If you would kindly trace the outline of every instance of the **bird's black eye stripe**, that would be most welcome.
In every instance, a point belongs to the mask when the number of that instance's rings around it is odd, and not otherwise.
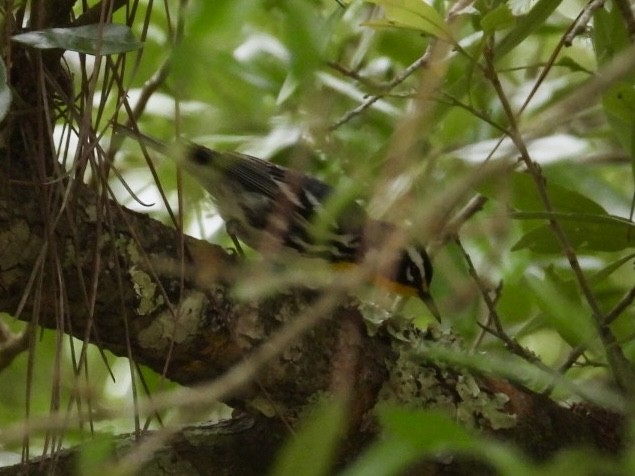
[[[426,253],[424,256],[424,263],[425,279],[428,285],[429,286],[432,280],[433,272],[433,268],[429,258]]]

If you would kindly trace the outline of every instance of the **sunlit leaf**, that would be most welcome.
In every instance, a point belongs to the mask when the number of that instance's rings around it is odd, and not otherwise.
[[[144,44],[137,40],[128,26],[116,24],[95,24],[78,27],[68,28],[54,28],[28,32],[13,36],[13,40],[37,49],[49,49],[58,48],[91,55],[106,55],[130,52],[141,48]]]
[[[450,42],[454,42],[451,31],[439,13],[431,6],[422,0],[365,0],[379,5],[384,9],[385,15],[385,20],[373,20],[365,23],[365,25],[377,27],[396,27],[417,30],[443,40]]]

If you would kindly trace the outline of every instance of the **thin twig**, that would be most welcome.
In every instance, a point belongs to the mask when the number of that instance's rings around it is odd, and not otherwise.
[[[379,91],[383,89],[383,86],[363,76],[356,71],[348,68],[336,62],[331,61],[327,61],[326,65],[343,75],[359,82],[368,88],[372,89],[374,91]]]
[[[567,357],[564,362],[558,369],[558,373],[564,374],[567,370],[573,366],[580,356],[584,354],[588,348],[586,345],[579,345],[572,349]]]
[[[633,302],[635,299],[635,287],[632,287],[626,294],[610,312],[605,316],[603,324],[605,325],[609,325],[615,321]]]
[[[488,321],[494,325],[494,328],[478,323],[479,327],[485,331],[500,339],[505,345],[508,350],[531,363],[535,363],[539,361],[536,355],[526,349],[506,333],[499,316],[495,308],[496,304],[490,295],[489,289],[485,285],[478,274],[472,261],[470,256],[463,246],[458,236],[455,242],[462,254],[468,266],[468,272],[476,284],[479,290],[488,310]]]
[[[159,68],[148,81],[146,81],[140,91],[140,94],[132,111],[132,113],[126,125],[130,126],[133,121],[136,122],[143,113],[150,98],[165,82],[169,74],[171,67],[171,56],[166,58]]]
[[[434,254],[435,250],[450,241],[454,240],[462,226],[477,213],[482,210],[488,199],[484,195],[477,194],[469,200],[469,202],[457,213],[448,222],[440,233],[436,235],[434,241],[428,245],[428,250],[432,256]]]
[[[470,348],[470,353],[475,352],[481,344],[486,334],[489,333],[489,329],[492,322],[490,314],[489,313],[483,326],[479,323],[478,323],[481,330],[474,340]],[[496,305],[502,294],[503,284],[501,280],[494,290],[493,304]]]
[[[475,109],[471,106],[462,102],[458,99],[447,93],[441,92],[442,96],[447,100],[445,101],[441,101],[448,105],[458,107],[465,110],[477,118],[488,124],[493,128],[505,135],[508,135],[508,131],[501,125],[497,123],[492,119],[485,114]]]
[[[631,43],[635,43],[635,18],[629,1],[623,0],[614,0],[614,3],[617,7],[624,20],[625,25],[631,41]]]
[[[574,38],[585,32],[593,14],[598,9],[604,6],[605,0],[591,0],[582,10],[563,39],[564,46],[570,47],[573,43]]]
[[[533,98],[537,91],[544,81],[551,70],[556,60],[564,46],[566,46],[566,36],[572,32],[580,16],[578,17],[569,27],[563,38],[561,38],[551,54],[528,95],[517,113],[518,117],[522,114]]]

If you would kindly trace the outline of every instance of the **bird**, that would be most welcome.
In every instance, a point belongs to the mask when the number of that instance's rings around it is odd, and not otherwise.
[[[230,151],[218,151],[190,141],[181,141],[173,145],[160,141],[124,125],[116,124],[113,133],[131,137],[164,155],[179,155],[175,159],[182,168],[196,179],[211,196],[236,246],[240,250],[239,240],[255,250],[265,253],[280,248],[293,250],[304,256],[326,260],[336,268],[356,266],[372,257],[375,265],[370,278],[379,286],[400,296],[419,297],[440,323],[440,313],[430,293],[430,285],[433,273],[431,261],[424,247],[417,244],[408,243],[393,250],[385,250],[401,231],[394,223],[368,217],[362,206],[355,202],[349,203],[335,214],[329,207],[329,201],[334,195],[333,187],[309,174],[249,155]]]

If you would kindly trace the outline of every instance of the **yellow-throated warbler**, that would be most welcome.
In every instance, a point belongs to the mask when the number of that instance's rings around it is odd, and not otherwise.
[[[346,206],[342,213],[326,218],[325,206],[333,191],[332,187],[309,175],[244,154],[233,152],[219,152],[188,141],[175,148],[121,125],[116,125],[115,131],[135,138],[164,155],[176,150],[185,157],[177,162],[199,181],[214,199],[219,213],[228,226],[228,230],[249,246],[258,250],[269,244],[292,249],[305,256],[321,258],[335,264],[356,264],[362,262],[372,253],[380,254],[398,231],[396,226],[387,222],[368,218],[362,208],[354,202]],[[417,296],[422,299],[436,319],[440,320],[439,312],[429,293],[429,287],[433,272],[429,257],[422,246],[408,245],[390,253],[390,263],[382,262],[372,279],[381,286],[403,296]]]

